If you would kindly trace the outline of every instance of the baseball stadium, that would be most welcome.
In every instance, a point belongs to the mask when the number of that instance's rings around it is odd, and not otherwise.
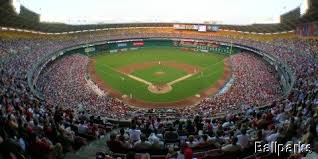
[[[225,1],[215,0],[200,0],[194,3],[179,0],[154,2],[143,0],[121,0],[115,1],[81,0],[77,1],[47,0],[0,0],[0,159],[251,159],[316,159],[318,155],[318,6],[317,0],[261,0],[257,2],[250,0]]]

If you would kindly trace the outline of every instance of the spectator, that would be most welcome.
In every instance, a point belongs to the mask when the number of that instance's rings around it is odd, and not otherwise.
[[[241,146],[239,145],[237,145],[237,141],[238,141],[237,137],[234,137],[231,141],[231,143],[226,145],[222,147],[222,150],[226,152],[234,152],[241,151]]]
[[[107,145],[111,151],[116,152],[124,152],[122,145],[117,139],[116,141],[116,136],[115,134],[111,134],[110,136],[110,140],[108,142],[107,140]]]
[[[151,147],[151,143],[147,141],[146,142],[146,137],[143,135],[141,135],[141,139],[135,143],[134,148],[137,150],[149,150]]]
[[[197,141],[194,140],[194,136],[192,135],[191,134],[188,138],[189,141],[186,142],[188,146],[192,148],[197,146],[198,145]]]
[[[141,131],[137,129],[135,124],[133,125],[132,125],[131,129],[129,129],[130,140],[134,143],[140,140]]]
[[[241,129],[241,134],[237,136],[238,140],[237,144],[241,146],[242,149],[244,149],[248,147],[249,143],[249,138],[246,134],[246,130],[244,128],[242,131]]]

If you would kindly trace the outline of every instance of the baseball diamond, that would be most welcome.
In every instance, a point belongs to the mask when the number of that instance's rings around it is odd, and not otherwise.
[[[187,51],[176,48],[143,48],[138,50],[131,50],[126,52],[122,52],[114,54],[105,54],[101,53],[92,57],[89,67],[89,73],[94,82],[111,95],[114,96],[132,106],[152,108],[177,106],[176,107],[192,105],[200,101],[205,97],[210,96],[217,92],[230,77],[230,66],[226,55],[215,53],[207,53]]]

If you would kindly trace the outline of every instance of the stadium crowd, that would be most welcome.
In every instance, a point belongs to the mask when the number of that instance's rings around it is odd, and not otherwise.
[[[13,72],[6,72],[9,70],[4,70],[3,64],[1,64],[0,75],[0,129],[0,154],[5,158],[25,158],[29,157],[41,159],[44,158],[63,158],[63,152],[70,152],[76,150],[81,146],[105,133],[112,125],[108,124],[99,117],[89,116],[82,112],[75,114],[73,110],[60,107],[53,107],[52,105],[48,105],[34,97],[32,95],[24,79],[19,77]]]
[[[35,158],[62,158],[63,153],[73,151],[102,135],[113,126],[100,118],[99,114],[114,118],[133,116],[135,110],[128,108],[122,103],[110,97],[98,97],[85,87],[85,69],[88,59],[81,55],[75,55],[59,60],[48,67],[40,77],[38,83],[43,92],[47,95],[48,100],[40,100],[32,94],[27,83],[27,73],[39,59],[55,51],[73,45],[111,39],[121,39],[129,37],[181,37],[209,39],[231,42],[261,49],[273,55],[288,65],[295,74],[296,82],[288,97],[276,98],[278,92],[277,82],[271,70],[252,56],[245,54],[234,55],[232,61],[234,68],[234,74],[238,84],[233,86],[224,96],[231,96],[231,90],[236,92],[243,87],[244,98],[237,98],[247,106],[241,107],[236,114],[230,112],[223,118],[209,120],[213,111],[209,108],[218,108],[218,102],[209,104],[212,98],[202,102],[191,116],[200,115],[193,120],[168,122],[163,122],[155,117],[143,118],[139,116],[132,120],[130,131],[124,131],[122,135],[112,136],[110,142],[117,143],[117,146],[123,146],[129,150],[153,146],[162,148],[166,146],[169,135],[183,146],[182,151],[176,153],[188,157],[192,155],[198,145],[211,145],[223,151],[234,150],[246,152],[253,141],[259,140],[264,142],[279,141],[283,143],[300,141],[317,146],[318,118],[317,110],[318,100],[318,72],[317,51],[318,41],[314,39],[299,40],[299,38],[266,40],[258,39],[248,39],[239,36],[206,34],[189,32],[183,32],[161,29],[131,30],[116,30],[99,33],[89,33],[53,37],[30,35],[17,38],[13,37],[0,40],[0,154],[6,158],[24,158],[28,156]],[[253,84],[264,88],[253,94],[249,94],[252,87],[244,83],[245,79],[254,79],[249,82],[258,81]],[[251,77],[255,71],[261,71],[268,75],[264,77],[260,74],[256,77]],[[256,108],[265,102],[269,107],[261,111]],[[109,148],[114,151],[119,148],[110,143]],[[174,150],[170,148],[169,155],[175,155]],[[245,77],[246,68],[252,69]],[[260,98],[264,94],[268,96],[267,100]],[[179,114],[183,114],[182,110],[174,110]],[[99,109],[106,105],[110,105],[103,109]],[[266,82],[271,85],[265,87]],[[297,155],[311,155],[302,153]],[[85,65],[80,65],[79,61]]]
[[[238,110],[243,107],[256,106],[266,105],[280,97],[281,93],[278,80],[275,76],[274,70],[266,64],[263,61],[252,55],[247,53],[242,53],[231,56],[232,70],[233,68],[232,74],[234,79],[234,83],[230,86],[229,90],[223,94],[219,95],[209,98],[207,98],[194,108],[186,109],[185,112],[189,112],[189,114],[193,114],[195,112],[206,112],[202,115],[206,117],[210,114],[221,113],[219,112]]]
[[[128,155],[135,154],[140,155],[148,152],[152,156],[160,154],[166,154],[166,158],[200,158],[204,157],[207,158],[211,157],[220,158],[234,158],[233,155],[238,157],[251,155],[254,156],[254,143],[257,142],[264,144],[274,142],[285,144],[296,144],[299,142],[305,144],[312,144],[312,150],[317,153],[318,113],[314,103],[311,103],[316,100],[314,94],[309,94],[305,99],[311,104],[305,105],[299,101],[298,96],[291,95],[288,100],[294,104],[288,104],[287,99],[280,104],[274,102],[270,109],[259,111],[251,107],[242,112],[234,114],[229,114],[223,118],[213,119],[204,119],[197,115],[194,119],[169,121],[164,121],[154,116],[134,118],[131,123],[130,128],[126,130],[122,129],[116,134],[112,134],[110,138],[107,142],[108,147],[111,151],[117,153],[113,155],[118,157],[118,153],[123,153]],[[295,149],[296,153],[286,152],[282,152],[280,158],[287,158],[289,157],[296,158],[313,155],[305,151],[300,153]],[[270,154],[261,152],[255,154],[261,158],[279,158],[278,154]]]
[[[94,115],[98,114],[112,118],[124,117],[128,112],[129,107],[125,105],[121,102],[113,98],[106,96],[100,96],[93,91],[88,85],[87,79],[85,79],[86,75],[86,68],[89,61],[89,57],[77,54],[75,55],[68,56],[52,64],[52,66],[48,67],[49,69],[44,71],[43,75],[39,78],[38,85],[40,87],[42,87],[43,92],[48,98],[46,99],[48,104],[52,104],[61,105],[70,109],[74,109],[74,107],[79,110],[85,110],[89,113]],[[51,81],[48,85],[47,81]]]

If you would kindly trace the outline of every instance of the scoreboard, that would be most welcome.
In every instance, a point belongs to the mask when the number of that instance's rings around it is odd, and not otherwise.
[[[206,32],[207,30],[207,26],[205,25],[199,25],[198,31],[201,32]]]
[[[179,30],[189,30],[201,32],[218,32],[219,30],[219,26],[217,25],[201,24],[174,24],[173,27],[174,29]]]

